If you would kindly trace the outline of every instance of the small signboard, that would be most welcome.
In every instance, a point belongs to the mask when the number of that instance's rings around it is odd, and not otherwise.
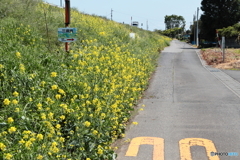
[[[58,40],[62,42],[73,42],[77,40],[77,29],[75,28],[58,28]]]

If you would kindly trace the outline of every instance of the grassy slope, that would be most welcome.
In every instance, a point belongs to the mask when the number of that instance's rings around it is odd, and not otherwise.
[[[130,27],[111,21],[94,16],[82,14],[75,10],[71,11],[71,27],[78,27],[78,41],[71,43],[71,49],[69,53],[64,53],[64,45],[57,41],[57,28],[63,27],[64,13],[62,9],[44,4],[37,1],[17,0],[4,1],[1,9],[5,16],[0,19],[0,40],[2,45],[0,49],[1,58],[0,65],[0,159],[82,159],[112,159],[115,150],[110,147],[115,140],[124,136],[125,127],[135,103],[141,97],[141,93],[145,90],[150,76],[155,67],[159,51],[168,45],[169,39],[148,31],[132,28],[136,35],[136,40],[129,39]],[[19,8],[9,10],[9,6]]]

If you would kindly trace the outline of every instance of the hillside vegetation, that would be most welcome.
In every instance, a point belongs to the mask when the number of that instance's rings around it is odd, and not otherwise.
[[[149,78],[156,65],[156,60],[159,55],[159,51],[169,44],[170,39],[149,31],[145,31],[137,28],[131,28],[137,34],[134,40],[129,37],[131,27],[101,18],[80,13],[75,9],[71,9],[71,22],[70,26],[78,28],[78,40],[71,44],[70,53],[65,53],[63,44],[57,40],[57,29],[64,27],[64,10],[41,2],[37,0],[2,0],[0,8],[0,52],[1,56],[0,61],[0,159],[7,160],[86,160],[110,160],[115,157],[114,150],[111,145],[115,140],[124,136],[125,128],[129,120],[131,112],[147,86]]]

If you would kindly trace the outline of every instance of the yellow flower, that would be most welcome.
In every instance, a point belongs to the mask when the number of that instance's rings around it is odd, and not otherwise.
[[[86,160],[92,160],[90,158],[86,158]]]
[[[0,64],[0,70],[4,68],[4,65]]]
[[[65,91],[63,89],[59,89],[58,92],[64,95],[66,95]]]
[[[30,137],[29,141],[33,142],[37,140],[35,138],[31,138]]]
[[[32,144],[32,142],[31,141],[27,141],[25,144],[25,146],[27,149],[31,149],[30,148]]]
[[[64,120],[66,118],[64,117],[66,116],[62,115],[61,114],[60,119]]]
[[[55,127],[58,129],[62,128],[61,127],[60,123],[59,125],[58,123]]]
[[[12,154],[8,153],[4,153],[4,158],[7,160],[11,160],[13,156]]]
[[[16,52],[16,57],[20,59],[21,57],[21,53],[20,52]]]
[[[16,132],[17,128],[15,127],[10,127],[8,130],[8,131],[10,134]]]
[[[13,101],[12,99],[12,103],[15,105],[19,103],[18,102],[15,98]]]
[[[52,90],[54,90],[58,88],[58,86],[57,85],[53,85],[51,86]]]
[[[92,124],[88,121],[87,121],[83,123],[85,124],[84,125],[87,127],[88,127]]]
[[[57,72],[51,72],[51,77],[57,77]]]
[[[20,108],[15,108],[15,112],[19,112],[20,110]]]
[[[55,97],[57,99],[61,99],[61,95],[60,94],[56,94]]]
[[[104,32],[98,32],[100,33],[98,34],[103,36],[107,34]]]
[[[4,99],[3,103],[4,105],[8,105],[12,102],[8,99]]]
[[[42,155],[38,155],[37,158],[37,160],[42,160],[43,158],[43,156]]]
[[[20,73],[26,72],[25,71],[25,66],[22,64],[19,65]]]
[[[13,118],[11,117],[9,117],[7,121],[9,122],[7,123],[10,123],[14,122]]]
[[[45,87],[43,86],[47,83],[44,81],[42,81],[40,85],[40,86]]]
[[[41,113],[41,116],[42,120],[46,120],[46,114],[45,113]]]
[[[14,91],[13,94],[14,97],[16,97],[20,94],[18,92]]]
[[[39,140],[43,140],[43,135],[41,134],[37,134],[36,138]]]
[[[22,138],[19,142],[20,144],[24,144],[25,142]]]
[[[137,122],[132,122],[132,124],[137,125],[139,123]]]
[[[59,138],[59,142],[65,142],[65,138],[61,137]]]
[[[6,146],[2,143],[0,141],[0,151],[5,151],[6,150]]]
[[[48,115],[48,118],[52,120],[53,118],[54,113],[50,112]]]
[[[103,150],[102,149],[98,149],[98,153],[97,151],[98,154],[103,154]]]
[[[29,130],[24,130],[22,134],[30,134],[33,133]]]
[[[96,131],[95,129],[92,133],[95,135],[99,134],[98,133],[97,129]]]
[[[39,103],[37,104],[38,110],[42,110],[42,105],[43,104]]]

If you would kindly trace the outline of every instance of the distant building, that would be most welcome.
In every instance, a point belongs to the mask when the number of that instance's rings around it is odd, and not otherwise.
[[[133,21],[132,24],[132,26],[134,26],[138,27],[139,23],[137,21]]]

